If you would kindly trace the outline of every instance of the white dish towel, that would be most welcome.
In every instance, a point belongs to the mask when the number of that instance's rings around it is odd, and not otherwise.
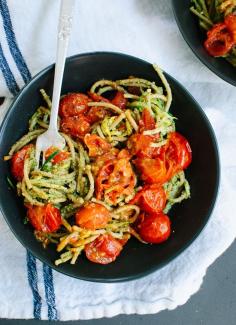
[[[141,57],[151,62],[156,62],[186,86],[205,110],[216,132],[221,156],[221,185],[217,204],[210,220],[202,233],[188,249],[166,267],[142,279],[122,284],[95,284],[70,278],[50,269],[27,253],[15,238],[1,215],[0,222],[0,260],[2,261],[0,269],[0,318],[32,318],[69,320],[98,318],[104,316],[109,317],[122,313],[130,314],[135,313],[143,314],[159,312],[164,309],[173,309],[185,303],[200,287],[208,266],[230,246],[236,235],[236,219],[233,212],[235,204],[236,194],[234,185],[236,180],[236,148],[235,143],[236,133],[235,88],[227,84],[214,75],[195,58],[181,37],[174,21],[169,1],[163,0],[122,0],[116,1],[98,0],[77,1],[75,20],[70,48],[70,55],[83,52],[98,50],[120,51]],[[36,1],[24,0],[0,0],[0,96],[7,96],[6,102],[0,108],[0,117],[2,118],[10,103],[11,99],[31,76],[54,61],[56,38],[57,19],[59,10],[59,0],[40,0]]]

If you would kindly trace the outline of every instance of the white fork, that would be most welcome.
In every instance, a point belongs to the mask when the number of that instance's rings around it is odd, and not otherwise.
[[[72,17],[74,6],[75,0],[62,0],[61,4],[59,22],[58,28],[57,51],[55,69],[53,91],[52,101],[52,105],[49,125],[48,130],[38,137],[36,143],[36,157],[37,169],[39,166],[39,162],[41,153],[43,152],[43,164],[45,159],[45,152],[49,147],[53,146],[59,149],[63,149],[65,146],[65,140],[59,133],[57,124],[60,96],[66,56],[68,45],[72,24]]]

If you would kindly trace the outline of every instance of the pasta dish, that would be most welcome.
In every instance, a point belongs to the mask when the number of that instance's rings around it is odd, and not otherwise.
[[[171,221],[167,214],[173,205],[190,197],[190,187],[184,172],[191,162],[192,155],[190,146],[186,138],[175,130],[175,118],[169,111],[172,100],[171,89],[161,69],[153,65],[163,85],[133,76],[120,80],[100,80],[93,84],[88,93],[69,93],[61,97],[59,111],[58,124],[61,135],[65,138],[66,146],[63,150],[53,147],[48,148],[39,169],[35,165],[35,142],[37,137],[47,129],[49,123],[51,103],[50,99],[44,90],[40,90],[45,103],[37,109],[29,121],[29,131],[13,145],[5,159],[10,161],[12,175],[15,180],[7,179],[16,190],[18,196],[22,197],[26,211],[26,217],[24,221],[33,227],[35,236],[44,246],[53,245],[59,254],[56,265],[67,262],[75,264],[82,251],[90,261],[102,264],[113,262],[120,253],[131,236],[145,244],[158,244],[167,240],[171,234]]]

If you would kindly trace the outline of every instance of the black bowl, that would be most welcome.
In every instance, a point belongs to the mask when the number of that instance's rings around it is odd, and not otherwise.
[[[41,72],[29,82],[16,98],[3,122],[0,132],[0,168],[1,172],[0,185],[0,199],[1,209],[11,229],[20,242],[38,258],[58,271],[74,277],[90,281],[115,282],[129,280],[143,276],[165,265],[182,252],[186,247],[190,245],[203,228],[210,217],[216,198],[219,180],[219,161],[216,140],[211,126],[203,111],[187,91],[174,79],[166,74],[173,92],[173,103],[170,110],[178,119],[176,123],[177,130],[187,137],[191,145],[193,153],[193,162],[187,170],[186,174],[191,186],[191,199],[185,201],[171,210],[170,215],[172,221],[173,233],[168,241],[160,245],[145,245],[132,238],[115,262],[105,266],[94,264],[88,261],[84,256],[80,257],[76,265],[65,264],[55,267],[54,260],[59,257],[55,250],[55,246],[51,246],[47,249],[42,248],[41,244],[35,240],[31,226],[22,224],[25,212],[21,199],[16,197],[16,193],[8,187],[6,178],[10,173],[9,164],[1,158],[6,154],[13,143],[26,132],[29,118],[41,103],[39,89],[44,88],[50,95],[52,91],[54,67],[50,66]],[[125,78],[130,75],[141,77],[161,83],[151,64],[137,58],[123,54],[102,52],[78,55],[67,59],[62,89],[62,93],[77,91],[86,92],[93,83],[101,78],[114,79]]]
[[[221,78],[231,84],[236,86],[236,68],[232,66],[229,62],[222,58],[215,58],[209,55],[205,49],[203,45],[204,41],[206,38],[206,33],[201,30],[198,23],[198,19],[190,12],[191,0],[172,0],[172,5],[177,24],[185,40],[196,56],[212,71]]]

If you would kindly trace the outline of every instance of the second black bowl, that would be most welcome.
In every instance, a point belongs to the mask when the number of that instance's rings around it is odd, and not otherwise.
[[[50,66],[34,77],[31,81],[20,93],[12,105],[2,125],[0,132],[0,203],[1,209],[10,227],[20,242],[38,258],[58,271],[77,278],[93,281],[110,282],[129,280],[145,275],[165,265],[182,252],[186,247],[190,245],[203,228],[210,216],[216,199],[219,179],[219,164],[216,140],[210,124],[203,111],[187,91],[174,79],[166,74],[173,93],[173,102],[170,112],[178,118],[176,124],[177,130],[189,140],[193,153],[193,160],[186,172],[191,188],[191,199],[185,201],[171,210],[170,214],[173,232],[169,240],[160,245],[145,245],[134,239],[130,240],[116,261],[108,265],[100,265],[89,262],[82,254],[76,265],[66,264],[55,266],[54,261],[59,257],[54,245],[46,249],[34,238],[32,226],[23,224],[25,213],[21,198],[17,197],[15,192],[8,189],[6,177],[10,174],[9,164],[3,161],[3,157],[8,151],[12,144],[27,131],[28,121],[30,117],[41,103],[39,89],[44,88],[50,95],[52,92],[54,67]],[[148,79],[161,84],[159,79],[151,64],[137,58],[123,54],[103,52],[73,56],[67,60],[62,88],[62,94],[75,91],[86,92],[94,82],[102,78],[117,80],[131,75]]]
[[[234,67],[223,58],[215,58],[210,56],[206,51],[203,45],[206,35],[201,29],[198,24],[198,20],[190,11],[191,4],[191,0],[172,0],[172,5],[177,24],[183,37],[194,53],[208,68],[221,78],[231,84],[236,86],[236,68]]]

